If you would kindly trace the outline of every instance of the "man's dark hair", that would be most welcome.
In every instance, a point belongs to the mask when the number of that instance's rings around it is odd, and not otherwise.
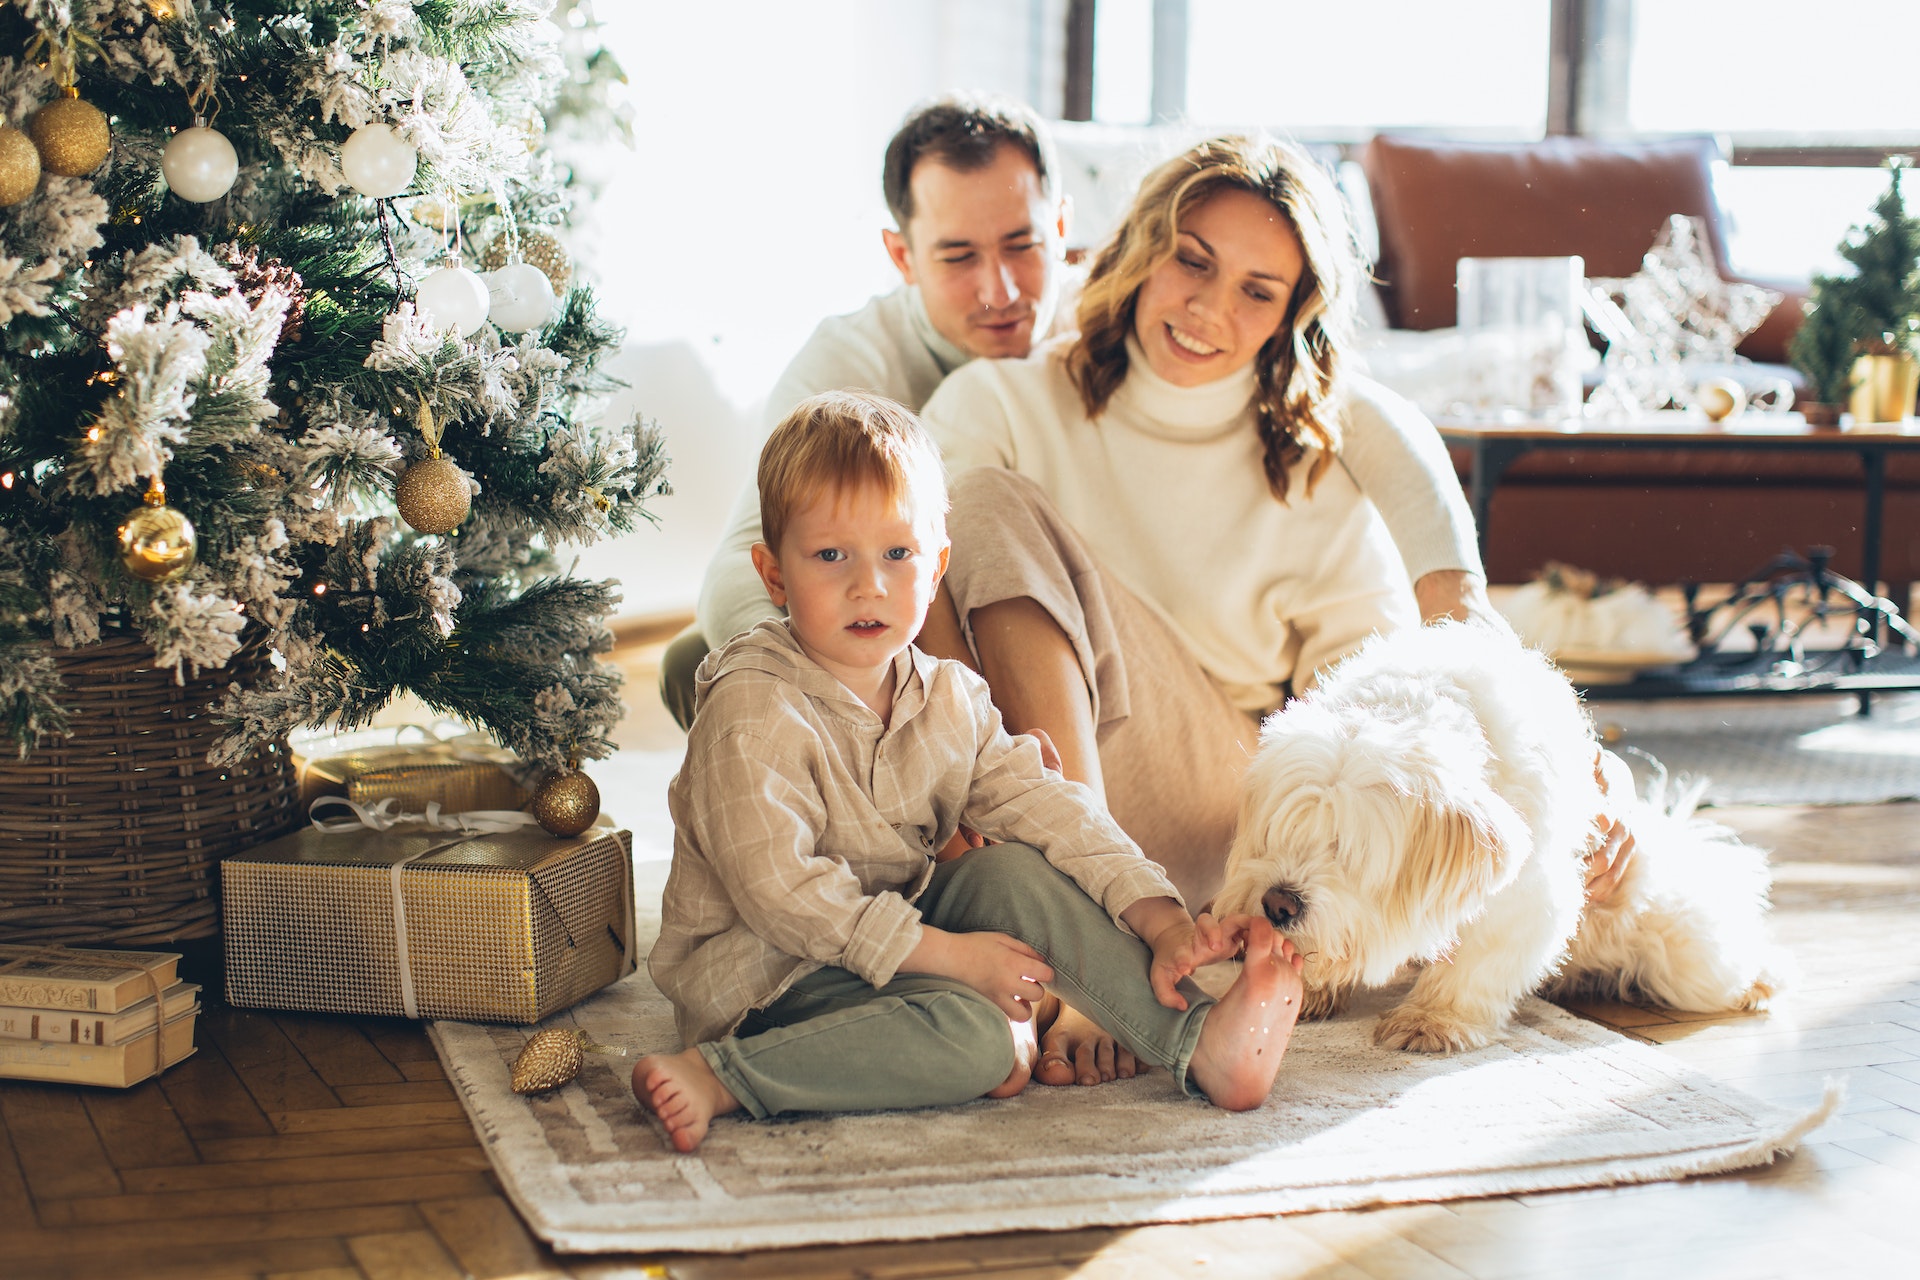
[[[1039,116],[1023,103],[1007,99],[949,96],[912,110],[887,146],[883,168],[883,188],[886,201],[898,228],[904,232],[913,213],[910,179],[918,162],[930,158],[961,172],[973,172],[991,165],[1001,144],[1015,145],[1034,163],[1043,193],[1053,198],[1057,166],[1053,145]]]

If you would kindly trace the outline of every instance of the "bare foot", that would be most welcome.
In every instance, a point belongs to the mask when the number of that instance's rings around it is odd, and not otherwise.
[[[696,1048],[690,1048],[676,1054],[641,1057],[632,1074],[632,1089],[639,1101],[661,1121],[675,1149],[685,1154],[697,1148],[707,1133],[713,1117],[739,1109],[740,1103],[725,1087]]]
[[[1268,1096],[1301,1009],[1303,986],[1300,974],[1304,961],[1287,940],[1278,935],[1264,918],[1253,917],[1245,934],[1245,959],[1240,977],[1207,1015],[1189,1067],[1189,1075],[1211,1101],[1224,1109],[1239,1111],[1259,1107]]]
[[[1016,1022],[1009,1020],[1015,1054],[1015,1063],[1007,1079],[985,1095],[990,1098],[1006,1098],[1015,1096],[1023,1091],[1032,1077],[1039,1049],[1035,1028],[1035,1020]]]
[[[1057,1086],[1077,1084],[1089,1086],[1116,1079],[1132,1078],[1142,1070],[1133,1054],[1122,1047],[1107,1033],[1079,1012],[1058,1002],[1050,993],[1045,1003],[1052,1003],[1059,1011],[1048,1026],[1044,1005],[1036,1011],[1036,1021],[1043,1025],[1040,1062],[1034,1076],[1040,1083]]]

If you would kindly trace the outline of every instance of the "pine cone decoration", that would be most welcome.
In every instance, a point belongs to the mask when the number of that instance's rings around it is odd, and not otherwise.
[[[299,342],[305,335],[305,307],[307,295],[303,280],[295,270],[275,258],[261,262],[257,247],[230,242],[217,251],[221,261],[235,272],[242,292],[251,301],[257,301],[269,285],[276,285],[288,297],[288,308],[278,340],[279,346]]]
[[[551,1029],[535,1033],[528,1041],[511,1069],[510,1085],[514,1092],[522,1094],[546,1091],[568,1083],[577,1075],[582,1066],[584,1037],[576,1030]]]

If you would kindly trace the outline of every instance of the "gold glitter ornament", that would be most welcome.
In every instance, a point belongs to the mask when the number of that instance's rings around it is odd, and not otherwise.
[[[39,153],[42,165],[47,172],[64,176],[79,177],[93,172],[105,159],[110,148],[111,136],[106,116],[91,104],[79,98],[77,88],[69,86],[57,97],[34,113],[28,120],[28,131]]]
[[[583,1067],[583,1053],[626,1056],[627,1049],[589,1042],[581,1031],[566,1029],[549,1029],[534,1034],[526,1043],[511,1069],[510,1086],[514,1092],[524,1094],[541,1092],[562,1086],[572,1080]]]
[[[527,1042],[511,1069],[510,1086],[514,1092],[522,1094],[546,1091],[568,1083],[577,1075],[583,1063],[582,1034],[573,1030],[549,1029],[535,1034]]]
[[[539,269],[550,280],[556,295],[565,296],[574,268],[566,249],[557,238],[543,231],[529,230],[520,234],[518,259]],[[508,238],[503,236],[494,241],[482,257],[481,269],[488,272],[500,270],[509,263]]]
[[[553,771],[537,787],[528,806],[529,810],[544,829],[557,836],[570,837],[585,831],[599,816],[601,800],[597,787],[589,776],[573,767]]]
[[[409,207],[408,214],[415,223],[443,233],[452,231],[458,222],[458,210],[448,199],[438,196],[428,195],[413,201]]]
[[[39,152],[26,132],[0,124],[0,207],[12,206],[32,196],[37,189],[42,170]]]
[[[471,510],[471,494],[467,479],[452,460],[436,451],[434,455],[413,464],[404,471],[396,484],[395,501],[399,513],[409,526],[422,534],[446,534],[458,527]]]
[[[161,583],[176,579],[190,570],[196,559],[197,538],[192,523],[180,512],[165,505],[165,490],[156,476],[144,496],[144,505],[131,514],[118,530],[118,542],[121,561],[129,573],[143,581]]]

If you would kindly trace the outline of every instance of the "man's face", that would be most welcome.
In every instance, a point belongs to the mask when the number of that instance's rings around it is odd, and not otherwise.
[[[882,231],[888,253],[907,282],[918,286],[935,330],[974,357],[1023,357],[1051,322],[1064,228],[1063,207],[1046,201],[1035,165],[1019,147],[1003,143],[987,167],[964,173],[930,157],[917,163],[909,179],[913,213],[903,231]]]

